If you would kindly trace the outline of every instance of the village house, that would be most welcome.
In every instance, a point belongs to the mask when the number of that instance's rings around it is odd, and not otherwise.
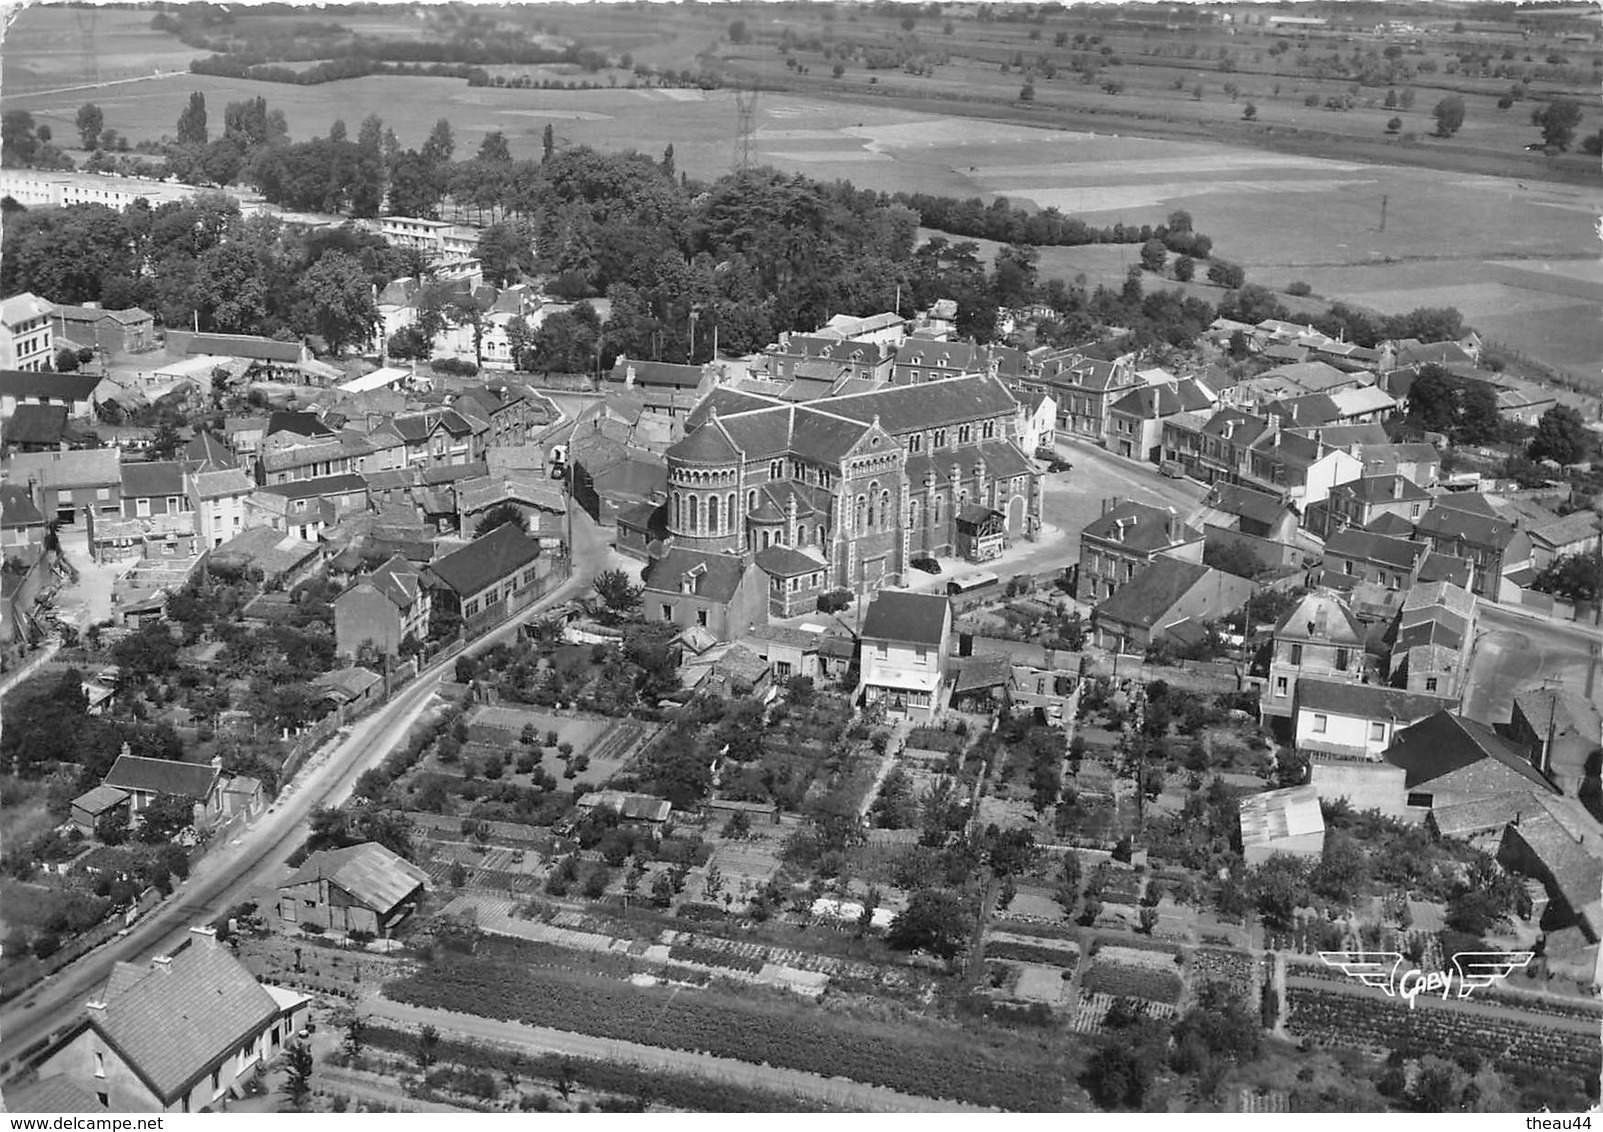
[[[819,381],[830,387],[842,376],[879,384],[890,381],[896,361],[896,350],[892,345],[843,339],[835,335],[785,333],[763,351],[764,375],[769,382]]]
[[[1481,499],[1449,495],[1439,498],[1416,525],[1416,535],[1440,553],[1469,560],[1474,568],[1471,590],[1480,597],[1496,601],[1504,598],[1505,590],[1513,588],[1505,576],[1532,565],[1534,552],[1530,538],[1518,522],[1501,518]]]
[[[422,571],[422,584],[430,591],[431,621],[438,627],[446,617],[459,622],[470,636],[521,607],[517,602],[548,572],[540,569],[540,546],[515,525],[508,524],[431,563]]]
[[[8,452],[28,453],[84,447],[89,439],[87,430],[76,426],[70,419],[67,405],[21,404],[4,421],[0,436]]]
[[[1162,509],[1136,501],[1104,500],[1100,517],[1082,529],[1075,598],[1090,604],[1110,596],[1160,556],[1201,563],[1204,547],[1203,532],[1182,522],[1172,509]]]
[[[1580,510],[1544,523],[1530,526],[1527,530],[1532,550],[1531,566],[1539,572],[1563,557],[1596,552],[1603,548],[1603,527],[1596,512],[1589,510]]]
[[[1297,683],[1293,736],[1296,749],[1314,760],[1379,761],[1398,731],[1413,725],[1442,709],[1456,707],[1457,699],[1416,693],[1400,689],[1304,676]]]
[[[1406,539],[1389,537],[1354,528],[1339,531],[1326,541],[1321,583],[1338,588],[1349,589],[1360,582],[1367,582],[1395,591],[1408,589],[1417,578],[1422,564],[1431,550],[1426,544]]]
[[[5,558],[20,557],[30,562],[42,552],[48,525],[43,514],[25,486],[9,482],[0,482],[0,554]]]
[[[1368,443],[1360,445],[1355,453],[1361,461],[1363,477],[1400,476],[1426,490],[1436,487],[1441,478],[1441,453],[1434,445],[1422,442]]]
[[[1108,448],[1117,455],[1146,462],[1156,462],[1161,453],[1164,420],[1182,412],[1203,413],[1211,410],[1217,398],[1210,389],[1194,379],[1148,384],[1131,390],[1108,406]]]
[[[1278,423],[1234,408],[1221,408],[1211,413],[1178,412],[1164,419],[1162,425],[1161,461],[1176,466],[1187,476],[1205,483],[1238,482],[1248,469],[1250,449],[1267,433],[1278,430]]]
[[[976,374],[990,374],[1011,385],[1030,372],[1029,360],[1023,351],[1008,346],[987,344],[982,345],[917,338],[909,338],[897,345],[890,380],[897,385],[913,385]]]
[[[1422,516],[1433,496],[1404,475],[1393,473],[1384,475],[1366,475],[1331,488],[1328,497],[1308,507],[1304,526],[1319,538],[1326,539],[1346,527],[1366,528],[1383,514],[1395,515],[1407,521],[1409,528]]]
[[[131,795],[125,790],[102,784],[92,788],[72,800],[70,811],[70,821],[86,838],[97,838],[102,822],[119,815],[125,820],[131,817]]]
[[[1525,752],[1488,726],[1444,709],[1399,733],[1384,759],[1405,770],[1406,805],[1416,811],[1521,792],[1559,792],[1529,761]]]
[[[121,962],[63,1035],[55,1039],[36,1065],[40,1081],[62,1080],[94,1096],[104,1112],[119,1113],[220,1111],[241,1096],[260,1066],[273,1062],[310,1019],[310,1000],[304,995],[259,983],[208,928],[192,928],[190,937],[169,954],[156,957],[148,967]]]
[[[244,574],[249,571],[260,571],[264,582],[271,586],[291,587],[315,574],[323,558],[323,551],[319,544],[268,526],[248,527],[207,554],[207,563],[214,572]]]
[[[1142,384],[1129,357],[1107,360],[1087,357],[1077,352],[1069,352],[1044,358],[1038,363],[1037,372],[1019,377],[1014,386],[1022,393],[1043,393],[1051,395],[1057,404],[1059,434],[1087,439],[1100,444],[1109,437],[1109,406]]]
[[[770,579],[750,556],[718,552],[701,552],[673,547],[663,557],[648,564],[642,572],[642,611],[647,618],[668,621],[685,628],[706,627],[718,640],[733,640],[768,622]]]
[[[195,825],[207,825],[220,814],[222,775],[218,765],[180,762],[172,760],[139,757],[124,753],[118,757],[102,783],[125,792],[130,796],[130,813],[136,819],[155,799],[163,797],[180,797],[193,799]]]
[[[783,684],[796,676],[817,682],[822,675],[819,660],[822,637],[818,631],[768,624],[753,627],[739,638],[742,643],[768,664],[776,684]]]
[[[1282,496],[1264,492],[1251,486],[1220,483],[1214,486],[1202,503],[1203,509],[1193,521],[1205,529],[1211,525],[1254,537],[1283,543],[1290,541],[1299,529],[1298,517]]]
[[[1387,635],[1389,644],[1388,677],[1390,684],[1414,692],[1457,699],[1461,693],[1469,653],[1475,637],[1476,599],[1469,591],[1450,582],[1417,583],[1409,590]]]
[[[385,433],[394,436],[404,444],[405,466],[437,467],[469,464],[481,458],[481,446],[476,442],[474,426],[454,409],[444,408],[399,414],[372,431],[367,438],[371,443],[380,444]]]
[[[259,380],[282,381],[297,384],[303,383],[308,369],[315,361],[310,350],[303,341],[286,341],[254,335],[197,332],[169,329],[165,335],[168,354],[180,359],[202,356],[213,358],[232,358],[247,363],[252,377]]]
[[[29,291],[0,300],[0,370],[37,372],[54,369],[55,347],[51,304]]]
[[[882,590],[872,598],[860,632],[860,680],[853,699],[867,707],[882,706],[891,717],[925,721],[935,718],[944,707],[952,629],[951,603],[943,596]]]
[[[421,567],[398,555],[389,559],[359,579],[333,601],[336,645],[339,656],[354,657],[365,644],[372,644],[383,655],[395,657],[408,637],[420,644],[428,637],[430,610],[430,590],[421,584]]]
[[[1365,634],[1350,608],[1331,590],[1317,590],[1308,594],[1278,622],[1272,634],[1268,684],[1259,704],[1262,716],[1290,719],[1295,711],[1297,683],[1307,675],[1343,683],[1361,683],[1365,673]]]
[[[57,405],[66,407],[71,418],[77,420],[88,420],[98,399],[97,391],[103,380],[99,375],[80,373],[61,373],[0,368],[0,418],[8,418],[22,405]]]
[[[121,465],[121,495],[124,518],[149,518],[156,515],[173,515],[188,514],[192,508],[185,485],[185,465],[178,461],[128,462]]]
[[[235,467],[186,473],[185,484],[189,508],[193,512],[196,530],[203,548],[217,548],[243,530],[246,513],[246,501],[255,488],[243,469]]]
[[[1257,589],[1251,581],[1198,563],[1159,556],[1096,605],[1091,618],[1098,646],[1121,653],[1141,654],[1182,626],[1199,626],[1240,608]]]
[[[115,518],[122,514],[120,449],[110,448],[14,455],[9,462],[9,481],[35,494],[35,499],[47,521],[54,521],[67,528],[77,527],[80,519]]]
[[[96,305],[56,305],[52,313],[52,327],[56,336],[69,339],[107,355],[147,351],[155,347],[154,319],[152,314],[137,307],[120,310],[109,310]]]

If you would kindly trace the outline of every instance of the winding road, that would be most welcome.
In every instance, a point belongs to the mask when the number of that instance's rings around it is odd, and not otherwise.
[[[210,921],[263,884],[270,884],[307,834],[307,821],[313,809],[345,801],[360,774],[379,763],[405,737],[409,728],[432,705],[439,685],[461,655],[473,655],[513,637],[520,625],[544,610],[586,591],[607,562],[607,538],[583,511],[570,503],[574,574],[556,590],[456,654],[432,663],[388,702],[350,728],[345,737],[315,756],[261,817],[240,836],[204,856],[180,888],[122,936],[83,956],[0,1010],[0,1062],[9,1063],[36,1042],[73,1021],[86,995],[108,977],[114,964],[166,953],[182,941],[191,926]]]

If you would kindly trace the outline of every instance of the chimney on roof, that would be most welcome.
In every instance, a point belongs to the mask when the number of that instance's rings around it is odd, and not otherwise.
[[[170,971],[172,960],[171,955],[158,955],[152,960],[153,968],[165,972]]]
[[[194,925],[189,929],[191,934],[207,944],[215,945],[217,933],[215,929],[209,926],[201,925]]]
[[[92,1000],[85,1003],[85,1008],[92,1015],[99,1014],[103,1016],[107,1008],[107,1004],[103,1001],[97,1000]]]

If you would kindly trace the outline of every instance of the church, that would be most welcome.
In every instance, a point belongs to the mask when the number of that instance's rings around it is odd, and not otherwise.
[[[1026,427],[1026,409],[995,375],[977,375],[795,403],[724,386],[713,390],[688,418],[686,436],[667,451],[666,530],[677,561],[687,553],[751,557],[769,578],[770,615],[783,617],[811,611],[820,593],[842,588],[861,594],[900,584],[913,559],[969,549],[962,533],[982,528],[997,532],[997,545],[1037,537],[1044,484],[1018,442]],[[648,589],[681,593],[682,579],[661,577],[655,561],[644,573]]]

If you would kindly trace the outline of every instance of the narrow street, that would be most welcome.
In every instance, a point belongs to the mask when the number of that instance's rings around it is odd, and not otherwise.
[[[166,952],[179,943],[190,927],[214,918],[262,884],[270,883],[305,836],[307,819],[315,808],[342,803],[363,771],[378,764],[405,737],[409,728],[436,700],[438,685],[453,669],[459,653],[431,665],[387,703],[354,725],[343,739],[314,758],[244,835],[206,855],[176,892],[122,936],[82,957],[0,1010],[0,1060],[9,1060],[33,1043],[70,1022],[85,996],[121,961],[135,962]],[[604,533],[577,508],[572,521],[574,574],[551,594],[469,646],[465,654],[471,656],[514,637],[520,625],[546,609],[588,591],[608,553]]]

